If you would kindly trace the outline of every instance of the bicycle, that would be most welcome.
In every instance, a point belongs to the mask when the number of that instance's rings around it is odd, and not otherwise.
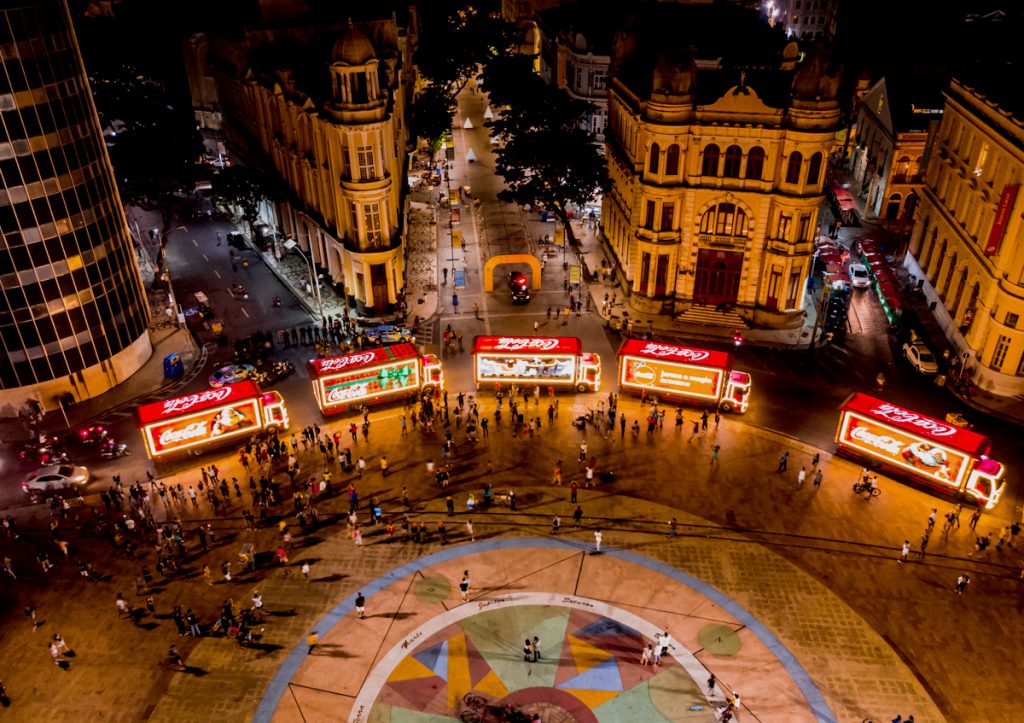
[[[853,492],[857,494],[862,494],[866,492],[872,497],[878,497],[881,493],[881,489],[878,487],[872,487],[869,483],[859,482],[855,482],[853,485]]]

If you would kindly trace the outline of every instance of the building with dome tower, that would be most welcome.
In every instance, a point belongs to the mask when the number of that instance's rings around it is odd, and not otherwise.
[[[228,143],[248,163],[273,172],[286,190],[285,197],[274,201],[277,231],[268,242],[279,254],[281,242],[292,238],[313,261],[322,279],[346,297],[351,314],[373,319],[389,319],[400,310],[405,282],[404,233],[405,215],[404,168],[408,135],[407,114],[409,96],[407,36],[394,16],[380,20],[352,20],[336,25],[276,22],[261,28],[245,30],[239,37],[210,36],[205,44],[206,67],[214,80]]]
[[[628,306],[639,312],[669,314],[694,323],[728,326],[744,323],[769,328],[796,328],[803,323],[802,305],[817,231],[828,157],[840,126],[839,69],[819,47],[802,48],[779,29],[769,29],[755,11],[732,5],[654,5],[631,16],[615,36],[610,72],[606,148],[611,184],[603,199],[603,230]]]

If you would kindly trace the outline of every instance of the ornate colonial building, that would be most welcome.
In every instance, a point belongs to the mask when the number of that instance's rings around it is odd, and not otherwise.
[[[540,56],[540,73],[547,82],[565,90],[573,97],[593,104],[593,110],[585,115],[583,122],[585,128],[594,133],[598,142],[603,144],[607,120],[608,97],[607,80],[614,19],[589,12],[585,6],[574,3],[549,9],[539,13],[537,21],[541,39]]]
[[[777,328],[794,327],[802,323],[802,301],[814,245],[828,156],[839,123],[838,70],[816,54],[798,65],[798,45],[766,27],[756,13],[732,6],[660,6],[617,35],[611,69],[607,155],[612,184],[603,201],[603,229],[631,307],[644,312],[687,314],[696,307],[734,309],[748,322]],[[717,323],[735,323],[731,314]]]
[[[127,380],[153,353],[148,332],[149,310],[126,221],[67,8],[63,0],[21,0],[0,8],[0,293],[0,416],[13,416],[29,398],[47,409],[57,408],[57,398],[81,400],[96,396]]]
[[[229,142],[252,160],[272,167],[289,191],[289,198],[277,206],[278,228],[310,254],[320,273],[346,296],[353,312],[368,317],[385,318],[397,310],[405,283],[404,232],[404,172],[407,139],[408,67],[407,39],[394,18],[351,24],[336,28],[297,27],[247,32],[242,39],[211,37],[208,54]]]
[[[953,347],[967,357],[977,385],[1000,396],[1024,394],[1024,213],[1024,200],[1019,192],[1024,174],[1024,128],[1019,94],[1020,78],[988,76],[974,87],[961,80],[954,80],[946,93],[945,111],[925,178],[917,220],[905,264],[933,304],[936,318]]]
[[[918,203],[925,169],[935,135],[942,118],[942,86],[946,81],[933,77],[913,76],[891,73],[878,81],[860,100],[856,124],[857,132],[856,145],[849,161],[854,183],[853,191],[865,199],[865,216],[870,219],[880,219],[894,230],[909,230]]]

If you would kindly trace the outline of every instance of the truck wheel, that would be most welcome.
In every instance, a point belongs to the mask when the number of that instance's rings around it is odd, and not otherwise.
[[[720,408],[723,412],[730,413],[733,409],[733,403],[730,401],[723,401]]]
[[[582,393],[587,391],[587,386],[586,384],[581,382],[577,384],[577,391]]]

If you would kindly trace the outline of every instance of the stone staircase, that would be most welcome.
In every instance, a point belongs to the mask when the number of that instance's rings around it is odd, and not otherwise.
[[[714,306],[706,306],[694,305],[675,318],[677,322],[702,326],[723,327],[730,327],[734,329],[746,329],[749,325],[735,310],[723,311],[716,311]]]

